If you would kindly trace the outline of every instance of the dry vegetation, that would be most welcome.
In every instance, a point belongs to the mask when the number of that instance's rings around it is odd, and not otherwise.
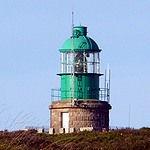
[[[33,130],[27,131],[13,131],[15,132],[1,131],[0,134],[0,150],[60,150],[92,150],[143,150],[150,149],[150,128],[142,128],[137,130],[131,129],[125,129],[112,131],[107,133],[103,133],[94,131],[90,132],[86,131],[77,133],[67,134],[53,135],[49,135],[45,133],[41,134],[39,134]]]

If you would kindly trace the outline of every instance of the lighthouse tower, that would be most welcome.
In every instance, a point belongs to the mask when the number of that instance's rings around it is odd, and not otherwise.
[[[60,76],[61,80],[61,89],[52,89],[51,94],[52,102],[49,107],[50,111],[50,127],[54,129],[57,134],[61,130],[67,133],[73,131],[79,131],[85,129],[102,130],[104,127],[107,131],[109,128],[109,110],[111,109],[111,105],[109,103],[109,93],[110,88],[109,84],[109,80],[105,80],[107,85],[103,88],[98,87],[100,82],[99,79],[103,74],[100,73],[100,56],[101,50],[93,39],[87,36],[87,27],[81,26],[74,26],[72,36],[66,40],[60,49],[60,55],[61,59],[60,63],[61,71],[58,75]]]

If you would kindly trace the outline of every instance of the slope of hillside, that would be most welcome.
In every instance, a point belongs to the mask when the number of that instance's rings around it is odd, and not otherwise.
[[[96,132],[94,131],[90,132],[86,131],[77,133],[68,134],[50,135],[45,133],[41,134],[39,134],[32,130],[30,131],[16,131],[12,132],[2,131],[0,133],[0,150],[53,150],[63,150],[95,150],[143,150],[150,149],[150,128],[140,128],[142,129],[135,130],[127,129],[117,130],[106,133]]]

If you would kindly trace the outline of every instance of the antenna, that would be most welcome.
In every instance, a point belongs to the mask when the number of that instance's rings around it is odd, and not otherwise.
[[[72,67],[71,72],[71,80],[72,84],[70,85],[72,85],[71,92],[72,101],[72,105],[74,105],[74,76],[75,72],[74,59],[75,56],[74,51],[74,35],[73,31],[74,25],[74,11],[72,11],[72,51],[71,49],[72,57],[72,65],[71,69]]]
[[[109,63],[107,63],[107,69],[105,71],[105,95],[107,96],[105,96],[108,103],[110,103],[110,75],[111,73],[109,67]],[[105,98],[104,99],[105,101]]]
[[[73,34],[74,22],[74,5],[72,3],[72,36],[73,38]]]
[[[72,11],[72,35],[73,37],[73,33],[74,21],[74,11]]]

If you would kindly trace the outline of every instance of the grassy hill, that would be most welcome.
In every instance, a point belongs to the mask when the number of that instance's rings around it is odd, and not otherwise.
[[[137,130],[131,129],[125,129],[112,131],[107,133],[103,133],[94,131],[90,132],[91,131],[87,131],[76,133],[64,134],[54,135],[50,135],[45,133],[41,134],[39,134],[33,130],[27,131],[12,131],[14,132],[2,131],[0,133],[0,150],[60,150],[92,150],[143,150],[150,149],[150,128],[142,128]]]

